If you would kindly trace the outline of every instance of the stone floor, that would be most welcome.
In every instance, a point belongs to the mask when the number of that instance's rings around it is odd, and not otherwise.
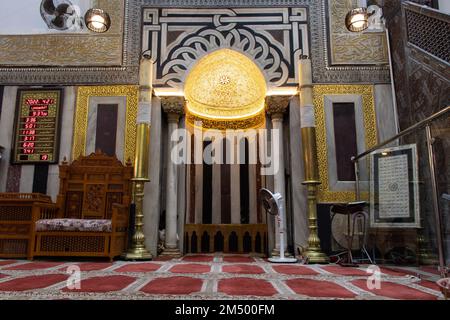
[[[380,266],[381,276],[380,289],[370,289],[367,282],[372,283],[366,265],[355,268],[345,268],[338,265],[305,265],[297,264],[283,265],[270,263],[265,259],[243,255],[216,255],[189,255],[179,259],[159,260],[147,262],[134,262],[116,261],[112,263],[100,261],[93,262],[50,260],[34,261],[0,260],[0,299],[165,299],[274,299],[357,299],[362,300],[385,299],[404,299],[433,300],[444,299],[435,282],[440,277],[433,268],[396,267]]]

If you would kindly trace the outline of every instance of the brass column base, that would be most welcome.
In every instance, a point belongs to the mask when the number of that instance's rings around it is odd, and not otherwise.
[[[167,248],[166,247],[160,255],[160,256],[167,257],[180,258],[182,255],[179,249],[177,248]]]
[[[151,253],[145,249],[134,249],[124,254],[122,257],[124,260],[135,261],[148,261],[153,259],[153,257]]]
[[[316,180],[310,180],[303,183],[307,186],[308,202],[308,215],[309,227],[308,248],[303,252],[304,256],[308,259],[308,263],[317,264],[329,264],[329,257],[323,253],[320,244],[320,240],[318,235],[317,214],[317,203],[316,199],[317,185],[320,183]]]
[[[313,264],[328,264],[329,262],[329,257],[320,251],[312,250],[307,249],[304,253],[308,260],[308,263]]]

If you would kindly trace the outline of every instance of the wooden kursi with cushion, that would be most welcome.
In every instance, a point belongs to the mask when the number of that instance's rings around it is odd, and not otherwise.
[[[51,200],[49,196],[33,193],[29,194],[19,193],[0,193],[0,258],[24,258],[32,256],[32,240],[34,233],[34,226],[36,221],[40,219],[48,219],[56,216],[58,212],[58,208]]]
[[[131,199],[131,181],[133,170],[130,163],[125,166],[115,157],[111,157],[101,153],[94,153],[88,156],[83,156],[76,160],[70,165],[64,161],[60,167],[60,191],[56,201],[59,211],[58,215],[50,219],[43,219],[36,221],[33,240],[33,249],[31,259],[35,256],[74,256],[107,257],[111,259],[122,254],[126,249],[129,214],[129,207]]]

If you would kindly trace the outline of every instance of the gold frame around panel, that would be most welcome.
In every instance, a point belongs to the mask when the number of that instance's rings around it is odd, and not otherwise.
[[[314,98],[314,104],[316,120],[316,136],[319,173],[321,184],[318,189],[318,201],[324,203],[338,203],[355,201],[356,196],[354,191],[333,191],[329,188],[328,155],[326,128],[326,121],[324,108],[325,96],[330,95],[361,95],[364,118],[365,140],[366,150],[377,144],[377,127],[373,85],[315,85],[313,90]],[[364,199],[368,196],[367,192],[362,192],[360,196]]]
[[[328,0],[328,20],[330,28],[329,35],[331,65],[356,65],[354,64],[367,65],[385,64],[389,63],[386,36],[384,31],[378,32],[369,32],[365,33],[359,32],[351,32],[346,29],[344,22],[346,14],[351,10],[358,7],[358,1],[354,0],[340,1]]]
[[[85,155],[86,151],[86,144],[88,120],[89,99],[92,97],[126,97],[126,118],[124,152],[124,161],[133,160],[135,156],[136,142],[136,137],[138,102],[139,86],[85,86],[83,87],[78,87],[77,94],[77,99],[75,115],[74,135],[72,153],[72,160],[76,159],[81,155]]]

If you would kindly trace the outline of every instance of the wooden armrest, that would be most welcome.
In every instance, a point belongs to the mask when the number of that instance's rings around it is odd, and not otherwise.
[[[60,218],[60,212],[59,208],[56,204],[48,203],[34,203],[33,206],[33,221],[35,222],[42,219],[55,219]]]

